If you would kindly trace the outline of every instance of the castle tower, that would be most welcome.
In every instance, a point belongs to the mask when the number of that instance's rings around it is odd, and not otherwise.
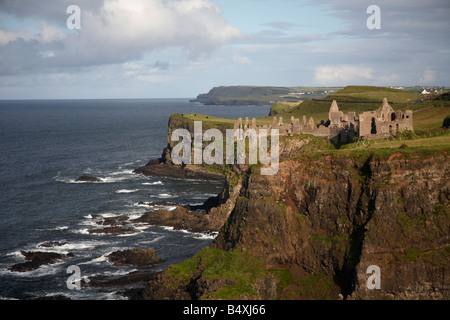
[[[336,100],[333,100],[331,107],[329,112],[331,113],[332,112],[339,112],[339,110],[338,105]]]
[[[383,98],[383,103],[380,109],[380,114],[382,123],[383,122],[391,121],[395,120],[395,113],[393,109],[389,104],[387,98]],[[393,115],[394,113],[394,117]]]
[[[316,127],[314,120],[311,116],[308,123],[308,129],[315,129]]]
[[[255,118],[252,118],[252,128],[251,126],[252,129],[257,131],[257,127],[256,120]]]
[[[329,114],[330,126],[333,127],[341,127],[341,122],[344,115],[343,112],[339,111],[339,108],[337,103],[334,99],[330,108]]]
[[[272,125],[272,129],[278,129],[278,122],[276,117],[273,117]]]

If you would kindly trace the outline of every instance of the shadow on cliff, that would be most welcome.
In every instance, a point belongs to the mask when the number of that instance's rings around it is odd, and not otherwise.
[[[344,299],[351,295],[356,288],[357,284],[357,273],[356,268],[360,261],[367,225],[372,218],[375,210],[375,206],[376,194],[371,192],[370,183],[372,176],[371,162],[373,158],[373,153],[364,163],[359,171],[362,177],[364,178],[360,187],[360,191],[353,217],[353,230],[350,236],[350,245],[346,252],[342,268],[335,270],[335,281],[340,287]]]

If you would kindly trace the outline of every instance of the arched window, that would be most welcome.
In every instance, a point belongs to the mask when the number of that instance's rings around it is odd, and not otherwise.
[[[391,121],[395,121],[396,119],[397,118],[395,113],[392,113],[391,116]]]
[[[377,134],[377,131],[376,122],[375,118],[372,118],[371,127],[371,134]]]

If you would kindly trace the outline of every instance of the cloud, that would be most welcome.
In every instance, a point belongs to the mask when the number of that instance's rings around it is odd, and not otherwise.
[[[353,83],[358,83],[362,80],[368,80],[373,79],[373,69],[369,67],[358,67],[350,65],[340,65],[336,66],[321,66],[316,69],[314,77],[314,81],[320,85],[328,86],[341,85],[347,85]]]
[[[235,55],[231,57],[231,58],[233,62],[239,65],[251,65],[252,63],[250,59],[246,56]]]
[[[289,22],[279,21],[274,21],[272,22],[261,24],[263,26],[267,26],[276,29],[285,30],[293,28],[293,27],[297,25],[294,24]]]
[[[66,28],[66,20],[69,16],[59,2],[58,11],[54,11],[55,1],[17,1],[20,5],[14,6],[15,1],[8,1],[1,9],[18,19],[33,17],[37,22],[38,35],[30,31],[18,30],[0,31],[0,58],[4,58],[10,63],[6,64],[0,59],[0,75],[9,74],[16,72],[31,72],[38,69],[51,72],[66,68],[76,68],[121,63],[142,58],[145,54],[156,49],[172,47],[183,48],[192,60],[212,51],[240,35],[240,31],[225,21],[219,8],[208,0],[113,0],[95,1],[96,7],[85,1],[80,1],[82,29],[75,33],[70,33]],[[36,67],[30,68],[30,63],[23,63],[25,57]],[[26,53],[32,45],[34,54]],[[43,7],[47,7],[49,12],[45,11]],[[30,8],[36,9],[35,13]]]
[[[429,68],[427,68],[424,72],[424,74],[420,81],[421,84],[428,84],[426,85],[434,84],[434,83],[436,80],[436,71]]]

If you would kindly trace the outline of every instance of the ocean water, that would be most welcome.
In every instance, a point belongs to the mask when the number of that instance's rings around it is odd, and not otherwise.
[[[133,170],[144,165],[151,159],[160,157],[167,142],[167,124],[171,114],[190,112],[230,118],[268,116],[269,107],[251,106],[218,107],[195,104],[183,99],[164,99],[160,100],[74,100],[0,101],[0,299],[28,299],[61,295],[74,299],[86,300],[123,299],[117,292],[92,288],[73,290],[67,288],[66,281],[71,274],[66,273],[70,265],[79,265],[83,279],[96,275],[119,275],[137,271],[137,267],[115,267],[105,257],[113,251],[137,248],[142,249],[154,249],[157,255],[165,260],[163,264],[153,267],[153,271],[161,271],[171,264],[180,262],[190,257],[213,241],[213,236],[172,230],[168,228],[133,224],[134,233],[119,235],[90,234],[89,230],[103,228],[97,224],[105,218],[125,215],[132,219],[157,208],[139,205],[140,202],[158,202],[163,201],[179,204],[201,204],[208,198],[217,195],[222,189],[222,184],[203,181],[187,181],[146,177],[133,174]],[[12,272],[8,268],[15,264],[25,262],[20,251],[41,251],[64,253],[73,253],[73,257],[51,265],[46,265],[30,272]],[[102,178],[104,183],[76,183],[76,179],[83,174]],[[63,246],[44,248],[39,245],[51,241],[64,242]]]

